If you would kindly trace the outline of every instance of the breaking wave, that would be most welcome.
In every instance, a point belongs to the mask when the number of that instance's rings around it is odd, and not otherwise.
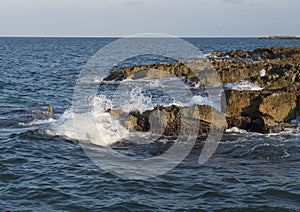
[[[89,142],[101,146],[109,146],[120,140],[128,139],[133,133],[128,128],[121,124],[122,120],[112,117],[109,112],[109,108],[127,113],[137,110],[141,112],[148,110],[153,110],[155,106],[166,106],[175,105],[179,106],[204,105],[209,105],[220,110],[217,99],[221,98],[218,95],[210,97],[199,89],[193,91],[183,83],[181,78],[161,79],[144,79],[136,80],[128,79],[122,82],[109,83],[110,86],[114,85],[115,92],[111,92],[105,82],[101,85],[103,89],[101,93],[94,97],[91,102],[90,109],[86,112],[78,114],[72,108],[65,111],[60,118],[56,122],[52,123],[47,131],[48,134],[60,136],[73,140]]]

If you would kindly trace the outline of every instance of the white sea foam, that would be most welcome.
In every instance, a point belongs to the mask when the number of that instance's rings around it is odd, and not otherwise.
[[[246,130],[240,129],[236,127],[233,127],[229,129],[225,129],[227,130],[224,132],[229,133],[237,133],[244,134],[248,133]]]
[[[28,123],[21,122],[17,124],[21,125],[19,126],[30,126],[39,125],[51,123],[55,122],[56,120],[52,118],[48,118],[50,119],[36,119]]]
[[[266,76],[266,70],[264,69],[263,68],[260,72],[260,77],[262,77]]]
[[[206,57],[207,58],[211,56],[211,53],[206,53],[205,55],[204,53],[202,57],[201,55],[201,58]]]
[[[177,101],[172,103],[168,105],[163,105],[166,106],[174,105],[183,107],[195,105],[205,105],[212,106],[210,107],[217,109],[215,110],[221,111],[221,105],[220,98],[216,97],[206,97],[198,95],[194,95],[190,100],[191,101],[186,102],[182,101]]]
[[[142,93],[142,89],[139,87],[135,87],[129,92],[122,92],[124,90],[118,90],[117,93],[118,98],[114,98],[114,101],[112,102],[112,106],[122,110],[129,113],[130,111],[134,111],[137,110],[141,112],[154,108],[154,106],[152,102],[151,96],[147,96]],[[119,94],[118,96],[118,92],[121,92]]]
[[[107,146],[125,138],[129,135],[129,131],[120,124],[119,121],[111,117],[109,113],[104,111],[111,106],[111,101],[103,95],[99,96],[100,97],[95,97],[93,103],[92,107],[92,111],[81,114],[75,113],[72,109],[65,111],[61,118],[51,126],[49,130],[47,131],[49,134],[62,136],[72,140],[86,141],[98,145],[103,146]]]
[[[68,110],[64,113],[59,121],[53,124],[47,132],[47,133],[64,137],[68,139],[75,140],[90,142],[91,143],[102,146],[107,146],[114,143],[127,137],[129,133],[129,131],[119,124],[118,120],[113,119],[108,113],[105,113],[101,110],[97,112],[97,109],[91,112],[83,114],[77,114],[72,110]]]
[[[228,83],[223,86],[227,89],[243,91],[244,90],[251,90],[253,91],[262,90],[264,89],[260,87],[255,85],[252,83],[248,81],[242,81],[238,83],[233,82],[235,83]]]
[[[94,83],[100,83],[104,80],[101,78],[97,78],[99,79],[94,79]]]

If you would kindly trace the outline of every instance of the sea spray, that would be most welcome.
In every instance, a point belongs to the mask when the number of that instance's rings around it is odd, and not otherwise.
[[[108,146],[114,143],[127,137],[130,132],[120,124],[119,121],[110,116],[110,114],[106,110],[111,107],[111,101],[103,95],[99,95],[101,96],[94,97],[92,105],[92,110],[88,112],[80,114],[76,113],[71,109],[65,111],[61,118],[50,127],[49,133],[65,137],[72,140],[89,142],[97,145],[104,146]]]
[[[87,111],[83,113],[75,113],[73,109],[66,110],[59,120],[51,124],[49,132],[52,135],[56,135],[64,137],[71,140],[87,142],[102,146],[108,146],[114,144],[115,142],[127,139],[132,136],[137,136],[138,133],[129,131],[122,122],[123,121],[112,116],[108,111],[111,109],[123,111],[126,115],[133,111],[138,111],[141,113],[147,110],[153,110],[155,106],[162,106],[167,107],[171,105],[181,106],[183,107],[195,105],[209,105],[219,110],[219,102],[214,101],[219,99],[219,92],[214,96],[209,96],[200,93],[193,95],[185,95],[188,88],[176,89],[180,80],[172,78],[168,80],[164,79],[160,80],[147,78],[146,80],[127,80],[121,83],[116,81],[117,88],[113,96],[106,94],[99,94],[93,98]]]

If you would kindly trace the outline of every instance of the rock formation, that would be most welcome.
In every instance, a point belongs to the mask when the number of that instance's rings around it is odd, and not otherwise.
[[[257,39],[300,39],[300,36],[262,36],[264,37],[260,37]]]
[[[226,114],[219,112],[207,105],[204,106],[196,105],[197,111],[190,108],[174,106],[164,107],[156,107],[152,110],[141,113],[138,111],[133,111],[129,114],[125,114],[121,111],[116,111],[110,110],[111,115],[118,118],[123,115],[123,124],[131,130],[142,131],[151,131],[169,136],[177,136],[182,125],[182,117],[186,116],[190,118],[190,122],[186,124],[191,127],[196,126],[193,121],[198,120],[199,124],[199,135],[206,135],[212,125],[212,110],[219,120],[226,119],[226,128],[236,127],[250,131],[264,133],[277,132],[287,127],[292,127],[291,123],[300,115],[300,47],[275,47],[273,48],[260,48],[253,51],[236,50],[229,52],[213,52],[207,61],[202,61],[196,64],[190,62],[184,63],[179,62],[172,64],[156,64],[124,68],[111,71],[110,75],[104,80],[123,80],[129,77],[136,78],[148,76],[158,78],[168,76],[185,77],[185,81],[192,86],[211,86],[216,85],[221,82],[224,83],[239,82],[242,80],[246,80],[265,89],[258,91],[251,91],[225,90],[225,94],[227,110]],[[220,126],[222,125],[221,120],[220,123],[213,123]],[[161,72],[154,71],[152,70],[161,70]]]
[[[225,94],[227,102],[227,110],[226,117],[229,128],[236,127],[250,131],[258,132],[262,133],[277,132],[287,127],[292,127],[290,124],[291,120],[300,115],[299,111],[300,105],[300,92],[298,91],[289,92],[281,91],[275,91],[277,92],[262,90],[264,91],[244,91],[226,90]]]
[[[127,114],[120,110],[111,110],[107,111],[111,114],[111,116],[119,120],[124,120],[120,123],[132,131],[140,131],[145,132],[150,131],[155,134],[169,136],[178,136],[180,133],[185,135],[189,134],[189,131],[199,131],[199,136],[208,134],[211,126],[212,120],[214,121],[214,127],[222,129],[227,126],[227,123],[223,121],[225,121],[225,114],[220,112],[209,106],[205,105],[197,105],[186,107],[182,107],[171,105],[172,106],[164,107],[160,106],[156,107],[152,110],[148,110],[142,113],[138,111],[133,111]]]

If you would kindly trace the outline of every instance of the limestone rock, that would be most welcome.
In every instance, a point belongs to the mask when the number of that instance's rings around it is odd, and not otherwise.
[[[287,92],[283,92],[279,93],[274,93],[262,99],[262,103],[259,107],[259,111],[262,113],[263,117],[268,116],[269,119],[273,119],[274,121],[278,123],[289,122],[296,116],[296,111],[295,111],[297,104],[297,96],[295,92],[291,93]]]
[[[299,102],[300,95],[299,91],[287,92],[283,92],[279,91],[276,93],[268,91],[225,91],[227,102],[227,119],[229,127],[238,127],[245,130],[259,132],[263,133],[274,132],[280,131],[282,127],[291,127],[289,124],[291,120],[299,115],[299,110],[296,109],[300,107]]]
[[[185,82],[192,86],[197,85],[204,87],[218,85],[220,82],[225,83],[240,82],[241,80],[250,81],[255,85],[264,88],[262,91],[245,91],[225,90],[225,95],[227,104],[226,127],[236,127],[250,131],[263,133],[276,132],[281,130],[286,127],[291,127],[290,122],[300,116],[300,47],[275,47],[273,48],[260,48],[253,51],[236,50],[229,52],[216,52],[212,54],[209,60],[201,61],[189,61],[185,63],[180,62],[172,64],[156,64],[124,68],[123,69],[113,70],[105,80],[122,80],[127,78],[138,79],[144,77],[158,78],[181,77],[185,77]],[[119,111],[109,111],[112,116],[117,117],[124,126],[133,131],[151,131],[155,133],[171,136],[176,136],[183,130],[189,131],[187,129],[182,129],[183,124],[191,129],[197,127],[199,131],[199,135],[204,135],[208,133],[212,124],[222,127],[222,122],[225,118],[225,115],[215,110],[209,106],[202,106],[180,107],[172,105],[168,107],[156,107],[152,110],[141,113],[138,111],[133,111],[129,114]],[[213,114],[218,119],[213,119]]]

